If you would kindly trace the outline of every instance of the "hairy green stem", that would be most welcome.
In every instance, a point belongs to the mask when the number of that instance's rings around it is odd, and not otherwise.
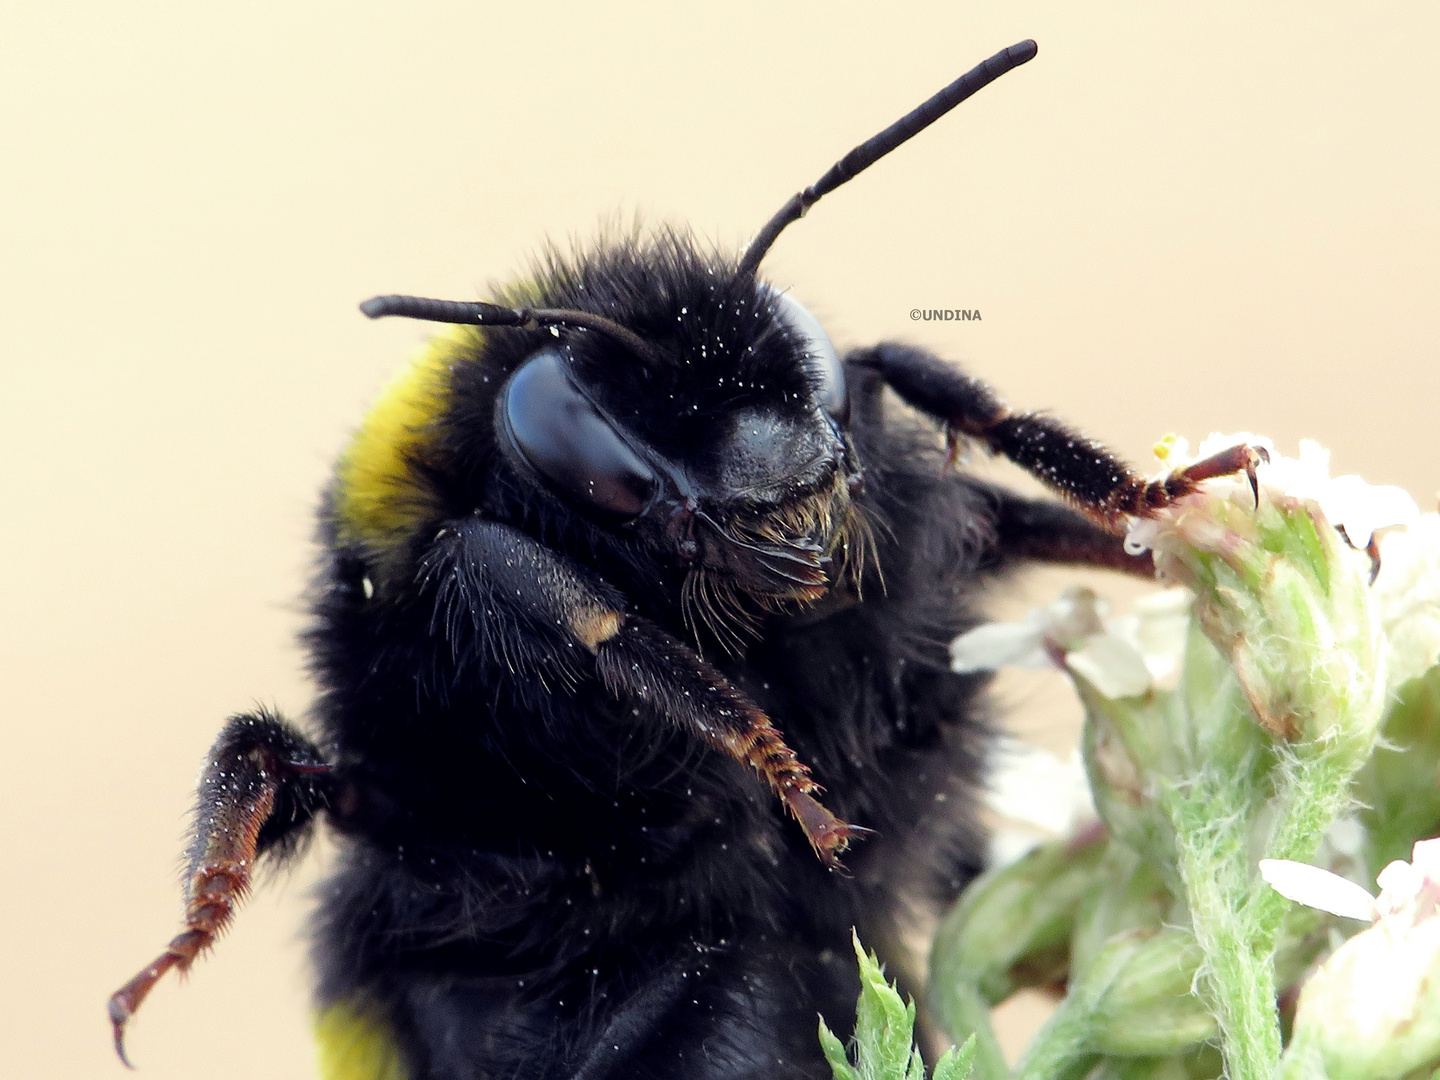
[[[1272,1080],[1279,1064],[1281,1043],[1277,1016],[1274,959],[1276,936],[1290,903],[1258,878],[1251,867],[1250,832],[1259,801],[1251,793],[1233,790],[1234,775],[1221,776],[1207,770],[1189,784],[1170,791],[1167,808],[1176,827],[1181,875],[1185,883],[1195,935],[1206,956],[1200,985],[1221,1029],[1223,1051],[1230,1080]],[[1266,848],[1269,857],[1307,861],[1313,857],[1326,831],[1351,803],[1350,782],[1364,758],[1342,747],[1313,743],[1290,750],[1272,773],[1277,813]]]
[[[970,1033],[976,1037],[975,1052],[972,1080],[1008,1080],[1009,1068],[990,1022],[990,1006],[973,984],[960,979],[942,979],[932,982],[929,1001],[942,1027],[958,1042],[963,1042]]]
[[[1031,1041],[1017,1066],[1016,1080],[1083,1080],[1100,1056],[1088,1047],[1088,1038],[1092,1024],[1087,1008],[1076,1008],[1074,1000],[1067,998]]]
[[[1353,779],[1366,760],[1363,756],[1312,744],[1299,748],[1283,760],[1276,771],[1278,813],[1267,849],[1267,857],[1305,862],[1313,859],[1325,834],[1340,816],[1354,805],[1351,787]],[[1273,939],[1291,903],[1263,883],[1256,882],[1253,888],[1257,925]]]
[[[1281,1040],[1277,1015],[1273,952],[1274,934],[1264,934],[1250,900],[1249,829],[1251,818],[1244,798],[1224,789],[1231,778],[1202,774],[1187,791],[1173,790],[1169,808],[1177,830],[1179,866],[1186,888],[1195,936],[1205,955],[1200,986],[1220,1028],[1222,1050],[1230,1080],[1271,1080],[1280,1055]]]

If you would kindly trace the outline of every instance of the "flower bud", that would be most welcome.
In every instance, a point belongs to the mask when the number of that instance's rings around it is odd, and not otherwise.
[[[1259,721],[1273,737],[1296,743],[1319,742],[1342,749],[1357,768],[1367,757],[1384,707],[1385,655],[1378,615],[1370,599],[1366,565],[1336,532],[1339,524],[1357,545],[1370,544],[1370,529],[1413,514],[1413,501],[1398,507],[1396,489],[1370,488],[1354,478],[1328,479],[1328,455],[1311,444],[1310,457],[1323,456],[1323,462],[1273,458],[1259,469],[1261,492],[1257,507],[1247,484],[1215,480],[1131,530],[1130,546],[1152,546],[1158,570],[1190,584],[1197,594],[1196,614],[1209,637],[1227,656]],[[1331,522],[1322,506],[1346,517]]]
[[[1086,722],[1082,730],[1082,751],[1096,812],[1116,841],[1134,850],[1163,873],[1178,888],[1174,831],[1160,801],[1160,785],[1166,782],[1172,759],[1167,737],[1168,716],[1173,710],[1173,694],[1158,691],[1145,698],[1110,698],[1098,692],[1080,677],[1074,681],[1086,710]]]
[[[1415,1071],[1440,1066],[1440,839],[1416,842],[1411,862],[1393,861],[1376,878],[1383,892],[1372,904],[1375,924],[1347,941],[1310,977],[1301,990],[1287,1059],[1300,1065],[1321,1063],[1327,1080],[1400,1080]],[[1355,886],[1316,868],[1280,862],[1265,869],[1273,884],[1280,871],[1286,896],[1354,918],[1363,916],[1365,904],[1353,901]]]
[[[1151,1056],[1176,1054],[1217,1035],[1215,1020],[1199,997],[1191,992],[1204,953],[1189,931],[1168,927],[1155,930],[1138,930],[1115,936],[1098,954],[1071,995],[1090,1002],[1091,1026],[1090,1046],[1108,1055]]]
[[[1304,1054],[1311,1047],[1320,1054],[1328,1080],[1397,1080],[1418,1069],[1440,1065],[1440,918],[1432,917],[1412,926],[1397,925],[1385,919],[1347,941],[1311,976],[1301,991],[1294,1027],[1294,1054]]]
[[[999,1003],[1020,987],[1052,982],[1063,976],[1069,940],[1079,902],[1097,883],[1097,868],[1101,865],[1108,841],[1098,828],[1085,837],[1042,844],[1016,862],[981,875],[940,923],[930,955],[930,984],[941,997],[947,984],[973,985],[990,1004]]]
[[[1099,1055],[1130,1057],[1164,1057],[1182,1053],[1217,1035],[1215,1019],[1191,990],[1203,953],[1190,932],[1172,928],[1128,932],[1114,936],[1098,953],[1083,975],[1069,984],[1067,997],[1019,1062],[1016,1073],[1024,1080],[1086,1075]]]
[[[1155,930],[1182,917],[1175,910],[1174,894],[1158,868],[1125,845],[1112,842],[1098,871],[1096,886],[1081,902],[1071,940],[1070,957],[1070,979],[1083,979],[1095,959],[1114,935],[1135,930]]]
[[[1183,1054],[1160,1057],[1103,1057],[1086,1076],[1086,1080],[1211,1080],[1223,1072],[1223,1065],[1219,1052],[1215,1047],[1206,1045]]]

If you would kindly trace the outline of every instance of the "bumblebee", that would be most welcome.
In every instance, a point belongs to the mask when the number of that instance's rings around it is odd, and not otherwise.
[[[471,1080],[475,1078],[827,1078],[816,1034],[817,1012],[838,1032],[851,1028],[859,985],[848,945],[851,931],[891,956],[913,910],[951,902],[982,864],[975,792],[988,736],[981,677],[950,672],[946,643],[976,622],[975,597],[1018,564],[1040,560],[1150,573],[1148,559],[1125,556],[1116,532],[1125,519],[1172,503],[1209,475],[1255,470],[1255,453],[1241,446],[1156,482],[1143,479],[1104,448],[1044,414],[1011,411],[987,386],[921,349],[890,342],[840,355],[815,317],[758,273],[769,246],[815,202],[1037,50],[1027,41],[998,53],[844,158],[780,209],[741,255],[712,250],[681,229],[605,239],[578,253],[549,252],[531,277],[488,304],[376,297],[363,312],[451,322],[382,393],[341,458],[321,512],[323,552],[307,642],[322,691],[315,707],[316,739],[267,710],[236,716],[225,725],[202,772],[188,862],[184,931],[108,1002],[117,1052],[132,1014],[168,969],[186,969],[229,923],[263,859],[283,861],[322,817],[341,841],[340,864],[324,888],[314,928],[321,1072],[330,1080]],[[1049,484],[1064,501],[1030,500],[949,467],[964,441],[1010,458]],[[947,436],[885,414],[886,387]]]

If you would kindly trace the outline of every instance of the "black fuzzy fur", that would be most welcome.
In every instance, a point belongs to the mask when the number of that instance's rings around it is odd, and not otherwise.
[[[412,1079],[629,1077],[674,1080],[829,1077],[815,1034],[817,1012],[842,1034],[852,1026],[858,982],[849,943],[852,925],[869,944],[892,947],[913,910],[951,901],[982,863],[975,790],[987,737],[979,678],[949,671],[947,641],[973,624],[976,592],[1010,564],[996,537],[1023,501],[942,467],[933,434],[886,427],[866,372],[852,368],[852,445],[866,482],[855,502],[874,533],[874,560],[854,582],[806,609],[756,614],[759,635],[738,656],[683,621],[683,567],[657,546],[595,524],[513,466],[496,443],[495,399],[507,375],[552,336],[546,331],[497,330],[455,369],[448,411],[411,467],[438,495],[445,512],[415,530],[403,563],[413,571],[365,598],[366,553],[342,546],[330,519],[310,643],[323,692],[318,715],[335,764],[331,819],[345,839],[342,866],[323,891],[315,944],[322,1004],[344,999],[381,1015],[399,1038]],[[824,804],[842,819],[875,831],[845,854],[848,876],[826,870],[778,801],[749,769],[603,691],[589,656],[549,667],[536,643],[554,630],[475,612],[464,633],[424,585],[424,568],[445,523],[476,517],[515,528],[612,588],[616,604],[690,643],[764,709],[825,789]],[[567,330],[578,369],[609,411],[661,452],[697,467],[739,408],[812,413],[810,376],[752,279],[682,235],[662,233],[652,240],[615,240],[571,261],[553,256],[510,302],[598,311],[630,327],[675,360],[668,370],[647,372],[611,340]]]

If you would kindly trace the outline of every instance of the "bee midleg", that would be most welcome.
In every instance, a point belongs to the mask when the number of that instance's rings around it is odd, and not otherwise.
[[[1053,500],[1028,498],[998,487],[984,485],[983,490],[991,496],[994,513],[994,533],[990,556],[984,569],[999,569],[1017,560],[1045,562],[1120,571],[1151,580],[1155,574],[1153,558],[1149,550],[1135,556],[1127,553],[1120,537],[1079,512]]]
[[[944,423],[953,453],[962,437],[974,438],[1023,467],[1109,531],[1121,530],[1127,516],[1146,516],[1193,492],[1201,480],[1244,471],[1257,491],[1256,469],[1265,451],[1247,446],[1237,446],[1155,480],[1146,480],[1102,444],[1083,435],[1050,415],[1034,412],[1013,412],[987,384],[920,348],[896,343],[884,343],[849,355],[847,362],[875,369],[905,402]]]
[[[458,654],[474,634],[473,644],[494,662],[513,666],[518,660],[536,672],[574,672],[577,653],[587,654],[603,687],[618,699],[640,703],[659,718],[756,770],[797,820],[819,856],[832,866],[856,829],[835,818],[815,799],[821,789],[764,712],[692,649],[650,621],[627,611],[624,596],[602,579],[509,526],[472,518],[445,524],[422,562],[420,585],[433,594],[432,632],[448,637]]]
[[[264,853],[291,849],[316,812],[329,802],[329,767],[311,742],[283,720],[263,710],[230,718],[212,747],[200,777],[185,876],[185,930],[170,941],[164,952],[108,1000],[117,1053],[124,1060],[124,1027],[158,980],[173,967],[183,972],[224,931],[251,886],[256,860]]]

